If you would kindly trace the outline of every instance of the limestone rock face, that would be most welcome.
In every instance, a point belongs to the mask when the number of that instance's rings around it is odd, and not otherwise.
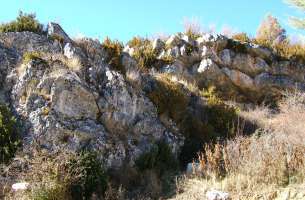
[[[74,79],[66,79],[65,77],[61,77],[56,79],[53,92],[52,93],[53,109],[57,112],[66,117],[78,119],[87,118],[96,120],[99,110],[96,103],[94,94],[89,91],[84,87],[77,83],[73,83]]]
[[[264,99],[267,96],[278,96],[281,90],[292,90],[292,88],[297,88],[304,91],[305,75],[304,63],[296,60],[279,60],[274,52],[266,48],[250,43],[241,43],[238,41],[230,39],[220,35],[203,34],[193,42],[187,35],[177,35],[172,35],[166,42],[167,44],[158,56],[161,60],[165,55],[171,56],[175,59],[172,64],[161,67],[159,72],[172,74],[198,83],[199,87],[216,86],[218,90],[222,92],[222,97],[230,99],[234,93],[234,98],[238,101],[244,101],[241,99],[246,99],[255,102],[260,99]]]
[[[133,166],[137,158],[142,154],[150,150],[154,143],[160,140],[166,141],[170,146],[173,153],[178,154],[184,141],[177,124],[164,113],[159,114],[157,102],[151,100],[149,95],[159,88],[157,78],[169,74],[179,78],[174,79],[183,89],[183,93],[190,99],[185,110],[198,118],[205,119],[205,101],[185,86],[185,82],[191,80],[201,89],[214,85],[221,92],[223,98],[228,99],[235,98],[237,102],[246,99],[255,102],[267,96],[279,95],[283,90],[293,90],[297,88],[305,92],[305,72],[304,63],[294,60],[278,60],[276,55],[269,50],[252,44],[247,44],[242,48],[230,39],[223,36],[205,34],[196,39],[182,34],[173,35],[165,42],[159,39],[152,42],[157,62],[146,71],[140,70],[137,61],[133,56],[132,49],[126,46],[120,57],[120,63],[127,73],[116,71],[107,61],[111,54],[96,40],[85,38],[73,42],[66,34],[59,25],[51,24],[48,35],[57,34],[64,38],[64,45],[60,44],[49,37],[28,32],[12,33],[0,33],[0,102],[8,103],[23,122],[23,142],[25,150],[31,150],[33,142],[50,151],[65,148],[77,151],[86,148],[98,151],[106,166],[116,169],[126,164]],[[33,58],[30,62],[23,64],[22,57],[24,53],[36,51],[51,55],[38,59]],[[77,70],[71,64],[76,60]]]
[[[154,143],[160,140],[168,142],[176,156],[183,144],[183,136],[177,133],[173,134],[168,128],[163,125],[159,119],[156,107],[140,88],[135,88],[127,82],[122,74],[112,70],[105,61],[108,55],[97,40],[83,39],[77,43],[66,43],[63,54],[67,61],[57,60],[45,60],[35,59],[22,65],[21,58],[22,54],[29,51],[41,51],[52,54],[62,54],[61,50],[50,40],[46,36],[25,32],[0,35],[1,42],[0,49],[1,74],[0,79],[4,89],[1,89],[1,93],[12,105],[24,123],[24,146],[25,152],[31,150],[31,144],[36,143],[50,151],[65,148],[77,151],[86,148],[93,149],[98,152],[107,167],[115,169],[127,164],[133,166],[136,159],[142,154],[150,150]],[[128,54],[122,57],[122,62],[129,71],[135,70],[138,64]],[[66,64],[73,58],[78,58],[83,66],[82,71],[75,71]],[[25,43],[27,39],[31,40],[30,45]],[[138,75],[141,80],[141,74]]]

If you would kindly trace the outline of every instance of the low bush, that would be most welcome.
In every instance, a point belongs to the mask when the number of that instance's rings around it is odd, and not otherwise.
[[[40,34],[44,33],[43,32],[43,28],[42,23],[41,25],[37,19],[36,21],[36,15],[34,14],[27,14],[20,11],[19,15],[16,20],[6,23],[0,25],[0,32],[19,32],[28,31]]]
[[[80,177],[72,185],[71,187],[73,199],[77,199],[80,196],[84,197],[80,199],[90,199],[93,193],[98,193],[101,197],[107,188],[107,177],[103,169],[101,168],[102,164],[98,159],[96,153],[88,152],[82,152],[75,157],[73,157],[67,164],[68,168],[68,172],[71,176]]]
[[[14,155],[16,151],[20,145],[20,140],[17,127],[17,123],[15,118],[11,113],[9,109],[6,105],[0,104],[0,163],[7,163]]]
[[[253,136],[239,136],[233,139],[228,140],[211,144],[206,144],[199,157],[200,168],[198,168],[197,175],[205,180],[205,187],[213,187],[222,185],[222,189],[234,194],[252,196],[258,192],[266,189],[269,193],[275,191],[283,187],[288,187],[304,183],[305,177],[305,161],[304,134],[305,126],[304,122],[305,118],[305,95],[300,93],[286,95],[284,100],[280,102],[277,112],[269,110],[264,107],[249,111],[248,115],[242,114],[249,120],[259,124],[260,128]]]
[[[157,61],[157,52],[154,51],[153,48],[151,41],[147,39],[144,39],[139,37],[135,37],[130,41],[129,40],[128,45],[132,48],[134,48],[134,52],[132,56],[136,59],[139,65],[139,66],[142,70],[149,69],[155,65]]]
[[[114,41],[107,37],[102,44],[102,45],[106,50],[108,52],[108,56],[107,61],[113,69],[114,69],[124,74],[126,70],[125,69],[121,62],[121,56],[123,48],[123,44],[116,40]]]
[[[228,42],[226,48],[232,50],[237,53],[247,53],[247,49],[246,45],[240,42],[241,41],[236,41],[232,39],[228,39]]]
[[[238,118],[238,111],[235,107],[225,104],[226,103],[219,98],[218,98],[213,87],[210,87],[210,88],[202,92],[201,91],[201,95],[207,99],[207,110],[206,110],[208,118],[208,123],[212,131],[216,137],[229,137],[234,136],[236,130],[235,130]]]
[[[103,196],[107,186],[107,177],[102,167],[101,163],[98,159],[96,153],[86,151],[79,153],[67,152],[49,153],[43,150],[39,150],[33,155],[32,159],[28,161],[28,170],[23,172],[20,178],[30,183],[30,190],[24,193],[22,199],[47,200],[60,200],[64,199],[71,200],[77,199],[81,200],[86,199],[90,199],[94,193],[98,198]]]
[[[186,17],[183,22],[184,32],[190,39],[195,40],[200,37],[202,31],[202,27],[198,19],[194,18],[187,19]]]
[[[194,117],[192,110],[188,108],[191,99],[190,97],[192,93],[189,91],[181,84],[172,80],[171,79],[170,75],[160,75],[156,78],[155,88],[147,95],[156,106],[159,114],[165,114],[175,121],[183,133],[187,136],[195,136],[204,140],[216,139],[218,137],[226,137],[234,135],[234,129],[238,118],[237,114],[237,110],[233,107],[227,105],[219,98],[215,94],[214,89],[209,89],[196,95],[200,95],[206,99],[206,106],[201,107],[206,117],[202,118]]]
[[[283,60],[294,60],[298,61],[305,62],[305,46],[300,44],[291,44],[291,42],[287,39],[277,43],[271,43],[270,41],[256,38],[252,40],[252,42],[261,46],[271,49],[278,58],[278,59]]]
[[[233,39],[237,40],[241,42],[246,42],[247,43],[251,42],[251,40],[249,36],[245,33],[238,33],[234,35],[233,34],[232,39]]]
[[[42,58],[42,53],[37,51],[33,51],[35,52],[27,52],[23,54],[23,64],[27,64],[31,61],[33,60],[37,60],[43,62],[47,62],[43,59]]]
[[[161,175],[166,171],[178,170],[178,162],[177,160],[171,151],[171,149],[168,145],[168,144],[163,141],[160,141],[153,145],[150,151],[141,155],[136,161],[136,164],[137,168],[141,171],[148,170],[155,170]]]
[[[160,75],[156,80],[155,89],[148,94],[149,97],[156,106],[159,114],[161,114],[165,113],[174,120],[178,121],[181,116],[183,116],[183,112],[184,113],[188,103],[189,98],[186,94],[184,90],[182,85],[171,80],[170,76],[165,75]]]
[[[171,151],[171,149],[167,143],[163,141],[159,141],[152,146],[149,152],[142,154],[136,161],[136,166],[138,170],[138,178],[136,182],[138,186],[141,190],[141,195],[145,196],[145,199],[151,198],[154,199],[158,199],[162,196],[167,196],[172,191],[175,184],[175,177],[178,171],[179,167],[179,163],[178,161]]]

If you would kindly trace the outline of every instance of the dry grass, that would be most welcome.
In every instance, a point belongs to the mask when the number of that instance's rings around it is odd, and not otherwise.
[[[89,199],[89,197],[96,195],[101,196],[106,188],[106,177],[101,167],[100,162],[96,160],[95,154],[87,152],[77,153],[69,151],[62,151],[51,153],[45,150],[39,148],[35,148],[32,155],[19,158],[22,160],[22,169],[16,168],[19,170],[12,168],[7,171],[9,177],[15,177],[15,181],[22,182],[28,182],[30,185],[29,189],[19,192],[7,191],[4,199],[37,200],[44,200],[48,199],[55,200],[60,200],[65,199],[69,200],[75,199],[76,194],[82,197],[82,199]]]
[[[285,99],[279,103],[279,112],[273,113],[265,107],[255,109],[246,113],[242,114],[262,128],[253,135],[248,137],[240,136],[234,139],[221,143],[206,145],[203,152],[199,156],[200,167],[195,174],[195,178],[187,179],[183,180],[180,186],[185,190],[184,194],[178,195],[177,199],[190,198],[188,199],[196,199],[196,193],[205,194],[207,189],[215,188],[229,192],[235,197],[241,199],[249,199],[258,195],[262,195],[268,199],[274,199],[280,195],[282,190],[286,187],[295,189],[305,184],[305,94],[295,92],[294,94],[287,94]],[[200,189],[197,184],[201,185]]]

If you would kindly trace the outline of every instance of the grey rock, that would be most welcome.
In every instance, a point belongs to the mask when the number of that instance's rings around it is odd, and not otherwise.
[[[257,57],[255,58],[248,54],[236,54],[236,55],[234,58],[231,66],[229,66],[230,68],[238,70],[251,76],[254,76],[262,72],[264,72],[268,71],[269,66],[267,64],[263,59]]]
[[[222,68],[222,70],[229,78],[234,84],[240,88],[245,89],[253,90],[257,89],[255,87],[254,80],[252,78],[245,74],[239,71],[235,70],[231,70],[227,68]]]
[[[248,52],[252,55],[257,56],[263,59],[267,59],[272,60],[273,58],[272,52],[268,49],[255,44],[250,44],[246,46]]]
[[[221,59],[223,65],[230,66],[232,63],[232,55],[233,53],[228,49],[223,49],[225,50],[221,51],[220,55],[220,59]]]
[[[49,38],[50,37],[58,37],[62,39],[64,44],[69,43],[73,42],[72,41],[62,28],[59,24],[53,22],[49,22],[48,25],[47,30]]]
[[[171,56],[175,58],[177,58],[181,56],[180,49],[178,46],[175,46],[171,48],[169,50],[168,48],[167,55]]]
[[[181,39],[176,35],[171,35],[170,37],[166,42],[166,46],[170,47],[179,46],[181,43]]]
[[[230,197],[229,193],[221,191],[215,190],[210,190],[206,192],[206,196],[207,200],[229,200],[230,198]]]
[[[6,47],[10,48],[14,50],[19,54],[23,55],[26,52],[34,52],[34,51],[47,53],[54,54],[61,53],[61,47],[57,44],[50,40],[44,35],[40,35],[35,33],[29,32],[10,32],[6,33],[1,33],[0,36],[0,42]]]
[[[297,82],[290,78],[286,76],[278,76],[272,75],[268,73],[262,73],[255,77],[255,83],[257,87],[262,88],[273,88],[281,90],[288,90],[292,91],[293,90],[298,89],[302,91],[305,91],[305,84],[303,83]]]
[[[160,52],[165,46],[164,42],[160,39],[158,38],[159,39],[155,39],[153,42],[152,47],[153,45],[153,50],[157,52]]]

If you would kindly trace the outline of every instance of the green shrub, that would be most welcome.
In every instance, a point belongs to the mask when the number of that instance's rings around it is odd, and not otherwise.
[[[143,154],[136,160],[136,164],[137,168],[141,171],[150,170],[155,170],[161,175],[165,172],[167,171],[176,170],[178,169],[178,162],[176,159],[167,143],[163,141],[160,141],[155,144],[154,144],[149,152]]]
[[[247,43],[251,42],[251,40],[247,34],[245,33],[238,33],[234,35],[233,34],[232,39],[234,39],[242,42],[246,42]]]
[[[96,153],[88,152],[82,152],[76,157],[71,159],[68,164],[68,171],[70,175],[79,177],[79,179],[73,183],[71,188],[72,192],[73,199],[78,199],[81,195],[82,199],[90,199],[93,193],[97,193],[98,194],[103,195],[106,190],[107,186],[107,177],[102,167],[102,163],[98,159]]]
[[[25,193],[24,199],[45,200],[60,200],[64,199],[71,200],[76,200],[91,199],[92,195],[103,196],[107,185],[107,177],[98,158],[96,153],[85,151],[78,153],[63,151],[55,153],[49,153],[41,149],[37,149],[35,152],[31,160],[29,160],[27,164],[29,167],[27,171],[23,172],[22,180],[28,181],[31,185],[30,190]]]
[[[158,51],[153,49],[152,43],[149,39],[145,39],[140,37],[135,37],[127,43],[129,47],[134,49],[134,52],[132,56],[138,63],[140,69],[145,71],[153,67],[157,67],[166,64],[170,64],[173,62],[173,58],[170,56],[163,56],[162,58],[158,59]]]
[[[201,35],[199,34],[201,33],[197,33],[191,29],[187,29],[189,30],[186,30],[185,34],[191,39],[194,40],[198,39]]]
[[[240,42],[241,41],[236,41],[232,39],[228,39],[228,42],[226,48],[232,50],[237,53],[247,53],[247,49],[246,45]]]
[[[168,75],[160,75],[155,82],[155,87],[152,91],[148,93],[148,96],[152,102],[157,106],[158,115],[165,114],[173,120],[178,126],[185,136],[195,136],[203,140],[207,141],[211,139],[216,139],[216,137],[227,137],[234,127],[237,116],[235,108],[226,105],[221,99],[217,98],[213,89],[209,89],[201,94],[193,94],[196,95],[201,95],[207,99],[207,105],[202,107],[205,117],[201,119],[195,116],[191,107],[189,109],[190,98],[188,95],[188,91],[184,88],[182,84],[172,81]]]
[[[140,48],[144,46],[150,45],[151,44],[150,40],[142,38],[137,36],[138,37],[134,37],[126,44],[131,48]]]
[[[207,110],[206,110],[208,118],[208,123],[210,128],[214,135],[216,134],[217,137],[227,137],[231,136],[235,133],[234,129],[238,118],[237,112],[239,111],[237,109],[224,103],[221,99],[216,96],[215,92],[215,88],[212,87],[207,90],[201,93],[201,95],[207,99]]]
[[[173,120],[178,121],[181,116],[183,116],[183,112],[184,113],[188,103],[188,97],[183,89],[183,85],[180,84],[172,81],[169,76],[168,77],[166,74],[162,75],[156,79],[155,89],[148,94],[148,96],[151,100],[156,106],[159,114],[167,113],[169,117],[171,117]]]
[[[139,37],[134,37],[130,42],[129,40],[128,45],[132,48],[134,48],[134,52],[132,56],[136,59],[138,63],[140,68],[143,70],[148,69],[155,65],[158,60],[157,59],[157,52],[154,51],[153,48],[151,41],[147,39],[144,39]]]
[[[125,69],[121,62],[121,56],[123,48],[123,44],[116,40],[114,41],[107,37],[102,44],[102,45],[106,50],[108,53],[108,57],[107,61],[113,69],[118,71],[124,74],[126,70]]]
[[[36,19],[36,15],[34,14],[26,14],[20,11],[19,15],[16,20],[0,25],[0,32],[19,32],[28,31],[40,34],[44,33],[43,32],[43,26]]]
[[[45,62],[42,58],[42,53],[37,51],[33,51],[35,52],[27,52],[23,54],[23,64],[27,64],[31,61],[34,60],[38,60],[44,62]]]
[[[16,120],[7,107],[6,105],[0,104],[0,163],[7,163],[14,155],[20,144],[19,135],[18,136],[17,125]]]

